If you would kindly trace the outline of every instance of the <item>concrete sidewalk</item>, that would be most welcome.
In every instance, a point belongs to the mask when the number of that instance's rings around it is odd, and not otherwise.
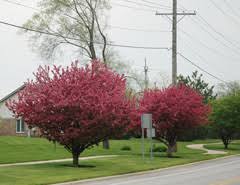
[[[221,155],[226,154],[227,154],[227,152],[215,150],[210,150],[205,148],[204,145],[208,145],[206,144],[194,144],[190,145],[187,145],[188,148],[193,149],[202,150],[207,152],[204,154],[211,154],[209,155],[219,154],[223,154]],[[214,144],[220,144],[218,143],[211,143]]]
[[[72,158],[69,158],[67,159],[52,160],[40,161],[24,162],[18,163],[4,164],[0,164],[0,167],[18,166],[28,165],[41,164],[52,163],[65,162],[72,161]],[[94,159],[109,158],[116,157],[119,155],[106,155],[102,156],[98,156],[82,157],[78,159],[80,160],[87,160]]]

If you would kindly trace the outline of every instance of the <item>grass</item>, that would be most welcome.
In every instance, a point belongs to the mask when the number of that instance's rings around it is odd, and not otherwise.
[[[1,136],[0,139],[0,146],[1,150],[0,155],[0,164],[7,163],[25,162],[28,161],[48,160],[53,159],[68,158],[72,156],[62,147],[58,145],[55,150],[53,143],[48,142],[46,139],[34,138],[19,137]]]
[[[51,184],[61,182],[86,179],[98,177],[115,175],[162,168],[204,160],[211,159],[222,156],[224,155],[203,155],[203,151],[187,149],[186,145],[194,143],[213,143],[217,140],[212,140],[189,142],[178,142],[178,151],[173,158],[167,158],[165,153],[155,153],[154,161],[149,159],[149,150],[150,144],[148,140],[145,144],[146,158],[143,162],[141,154],[141,140],[137,139],[132,139],[130,140],[115,140],[111,141],[111,150],[106,150],[102,149],[102,146],[95,147],[84,152],[82,156],[99,155],[107,155],[114,154],[120,156],[112,158],[97,159],[85,161],[80,161],[82,166],[79,168],[75,168],[71,167],[71,162],[49,164],[29,165],[23,166],[1,167],[0,170],[0,184],[7,185],[15,184],[16,185],[26,184],[24,185]],[[28,160],[32,159],[37,160],[42,159],[44,153],[44,157],[50,159],[56,157],[71,157],[62,147],[58,146],[56,151],[54,151],[53,146],[43,139],[15,138],[11,137],[6,141],[7,138],[4,139],[0,137],[0,141],[5,141],[5,145],[0,142],[2,146],[7,146],[6,152],[14,152],[17,154],[12,154],[12,161],[18,160],[23,156],[19,155],[25,153],[24,159]],[[8,158],[9,153],[0,152],[0,161],[5,162],[2,160]],[[124,146],[132,147],[130,151],[123,151],[120,149]],[[161,143],[154,141],[156,146],[161,146]],[[35,154],[35,156],[31,156],[31,154]],[[21,145],[16,148],[17,145]]]
[[[71,158],[71,154],[65,150],[62,146],[56,144],[56,149],[53,143],[51,143],[45,139],[41,138],[12,137],[2,136],[0,138],[0,146],[1,150],[0,155],[0,164],[7,163],[25,162],[30,161],[50,160],[54,159],[58,159]],[[80,156],[85,156],[108,155],[129,155],[136,154],[141,155],[141,141],[138,139],[133,139],[129,140],[120,140],[122,141],[115,140],[111,141],[111,146],[110,150],[104,150],[101,144],[95,147],[84,151],[84,153]],[[192,142],[194,143],[202,143],[219,142],[219,140],[201,140],[197,141]],[[145,151],[149,153],[150,144],[149,142],[145,142]],[[119,149],[128,145],[132,149],[129,151],[124,151]],[[155,145],[158,146],[163,145],[158,142],[154,141]]]
[[[152,161],[147,160],[143,162],[140,156],[129,156],[127,157],[121,156],[117,158],[92,160],[90,161],[84,161],[81,163],[82,167],[80,168],[74,168],[67,166],[70,163],[63,163],[47,164],[37,165],[12,167],[0,168],[0,184],[7,185],[19,185],[23,184],[26,185],[49,184],[61,182],[77,180],[106,176],[116,175],[148,170],[156,169],[165,167],[178,165],[200,160],[202,159],[190,158],[180,158],[182,157],[169,159],[165,157],[160,158],[156,158]],[[204,159],[210,158],[205,156]]]
[[[11,163],[21,162],[34,161],[46,160],[57,159],[71,158],[71,154],[65,150],[62,146],[56,144],[56,149],[53,143],[51,143],[45,139],[41,138],[37,138],[15,137],[8,137],[2,136],[0,139],[0,146],[1,150],[0,155],[0,164]],[[111,140],[111,146],[110,150],[103,149],[102,144],[86,150],[81,155],[81,157],[89,156],[106,155],[130,155],[134,154],[141,155],[141,141],[138,139],[133,139],[129,140]],[[150,147],[150,143],[146,141],[145,146],[145,151],[148,152]],[[126,146],[128,146],[132,149],[129,151],[120,150],[121,148]],[[163,145],[155,141],[153,141],[159,145]]]

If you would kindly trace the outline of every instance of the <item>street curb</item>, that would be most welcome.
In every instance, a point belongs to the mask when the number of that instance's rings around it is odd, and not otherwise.
[[[143,171],[139,172],[136,172],[119,175],[108,176],[106,177],[101,177],[89,179],[74,181],[67,182],[61,183],[51,184],[54,185],[74,185],[78,183],[91,182],[105,180],[118,178],[125,177],[129,177],[139,175],[143,175],[152,173],[156,172],[160,172],[166,170],[176,169],[178,168],[190,166],[200,164],[207,162],[215,161],[219,160],[226,159],[236,156],[240,156],[240,154],[233,154],[235,155],[223,156],[225,157],[220,157],[213,159],[208,159],[199,161],[186,164],[178,165],[173,166],[159,169]]]

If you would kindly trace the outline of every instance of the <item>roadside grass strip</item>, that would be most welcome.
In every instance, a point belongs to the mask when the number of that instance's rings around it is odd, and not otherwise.
[[[141,154],[141,144],[140,140],[134,139],[135,140],[117,141],[111,141],[111,150],[108,154],[113,152],[119,156],[110,158],[92,159],[80,161],[80,168],[73,168],[70,161],[66,162],[51,163],[30,165],[16,166],[0,167],[0,184],[3,185],[34,185],[53,184],[57,183],[81,180],[94,178],[111,176],[144,171],[148,170],[152,170],[186,164],[194,162],[217,158],[217,157],[226,156],[228,155],[203,155],[204,151],[198,150],[193,150],[186,147],[186,146],[195,142],[179,142],[178,147],[178,151],[173,158],[167,158],[165,153],[154,153],[154,160],[150,160],[148,144],[146,146],[146,157],[143,161]],[[121,151],[121,146],[129,145],[132,149],[131,151]],[[94,154],[101,153],[102,148],[100,148],[90,149],[96,152]],[[159,144],[157,141],[155,144]]]

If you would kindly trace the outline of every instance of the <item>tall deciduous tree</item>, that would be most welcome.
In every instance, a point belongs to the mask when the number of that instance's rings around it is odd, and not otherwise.
[[[212,102],[212,107],[213,111],[211,115],[211,119],[213,123],[212,125],[217,131],[225,147],[225,149],[227,149],[229,144],[233,138],[234,134],[235,134],[239,133],[240,129],[240,121],[239,123],[240,117],[240,94],[235,94],[237,95],[231,95],[223,97]]]
[[[106,22],[105,10],[109,8],[109,4],[108,0],[41,0],[39,3],[40,12],[34,14],[33,17],[24,24],[25,27],[37,30],[44,31],[45,33],[49,33],[49,35],[30,32],[31,36],[31,40],[34,47],[36,51],[44,58],[48,59],[56,55],[61,48],[68,45],[77,48],[77,51],[88,58],[92,59],[101,58],[106,64],[107,60],[107,36],[105,32]]]
[[[151,90],[146,90],[140,102],[140,113],[151,113],[153,116],[153,126],[156,130],[156,138],[164,143],[168,148],[168,156],[171,157],[173,152],[176,145],[177,139],[180,134],[188,129],[207,123],[208,114],[210,109],[208,105],[203,104],[203,97],[199,93],[192,89],[183,85],[171,87],[161,90],[157,89]]]
[[[179,75],[178,78],[178,83],[183,84],[184,84],[199,92],[204,98],[204,100],[203,98],[204,103],[208,103],[211,100],[216,99],[217,94],[214,94],[214,86],[209,86],[209,84],[202,79],[203,75],[198,73],[198,71],[194,71],[191,76],[184,77],[183,75]]]
[[[13,111],[17,117],[22,117],[29,126],[39,128],[42,135],[51,141],[58,142],[63,145],[68,151],[72,153],[74,166],[78,166],[78,160],[79,156],[85,149],[97,144],[103,140],[123,134],[130,123],[130,114],[135,105],[134,98],[130,99],[126,97],[126,80],[123,75],[120,75],[112,71],[99,61],[93,61],[90,66],[80,68],[77,63],[73,63],[70,67],[65,68],[61,67],[54,67],[53,69],[40,67],[35,75],[35,81],[28,81],[24,90],[20,92],[17,100],[8,103],[9,109]]]

